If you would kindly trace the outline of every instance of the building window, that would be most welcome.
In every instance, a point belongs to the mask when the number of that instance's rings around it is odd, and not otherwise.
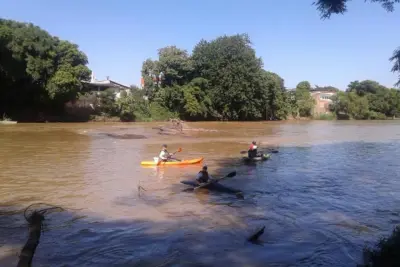
[[[331,100],[331,95],[320,95],[320,99],[325,100]]]

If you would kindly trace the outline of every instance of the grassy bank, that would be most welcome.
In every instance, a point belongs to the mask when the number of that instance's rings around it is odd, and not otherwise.
[[[335,114],[331,113],[327,113],[325,114],[320,114],[314,115],[312,119],[317,120],[336,120],[337,118]]]

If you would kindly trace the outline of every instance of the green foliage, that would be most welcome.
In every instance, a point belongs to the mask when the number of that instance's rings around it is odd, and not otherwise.
[[[158,53],[159,55],[158,66],[158,70],[164,74],[164,76],[161,76],[161,84],[165,86],[171,86],[174,84],[182,85],[190,81],[190,75],[193,70],[193,65],[191,60],[186,50],[182,50],[174,46],[170,46],[159,49]]]
[[[361,82],[357,81],[351,82],[348,87],[347,92],[354,92],[361,96],[363,96],[369,93],[371,94],[375,94],[380,90],[385,88],[378,83],[378,82],[370,80],[366,80]]]
[[[316,91],[325,91],[334,92],[338,92],[341,91],[337,88],[332,86],[325,86],[319,87],[321,86],[316,85],[314,89]]]
[[[379,119],[394,118],[400,114],[400,92],[395,89],[389,89],[374,81],[367,80],[365,81],[355,81],[350,83],[346,92],[340,92],[333,98],[333,102],[330,109],[338,116],[338,118],[344,115],[354,119]]]
[[[282,78],[278,75],[272,72],[262,71],[261,74],[263,77],[263,82],[265,83],[260,85],[264,87],[264,90],[260,91],[261,97],[260,97],[263,101],[262,106],[265,106],[266,112],[266,119],[279,120],[286,119],[289,113],[290,108],[289,105],[289,99],[287,95],[286,89],[284,87],[284,82]]]
[[[397,226],[393,231],[391,235],[387,238],[382,238],[374,248],[365,248],[363,254],[363,264],[359,267],[385,267],[400,266],[400,227]]]
[[[206,118],[209,116],[212,103],[210,98],[207,94],[208,86],[208,80],[201,78],[194,78],[190,83],[182,87],[183,95],[183,117],[188,119],[195,118]]]
[[[325,114],[320,114],[314,117],[313,118],[313,119],[320,120],[334,120],[336,119],[336,115],[333,113],[329,113]]]
[[[272,119],[285,119],[288,113],[288,106],[283,79],[276,74],[268,72],[262,69],[262,61],[256,55],[249,38],[246,34],[230,36],[222,36],[210,41],[201,40],[195,47],[191,56],[185,51],[172,46],[160,49],[158,60],[147,60],[143,63],[142,72],[145,82],[144,89],[151,103],[156,103],[182,118],[189,120],[249,120]]]
[[[385,114],[379,112],[371,111],[369,113],[369,119],[374,120],[385,120],[388,118],[385,115]]]
[[[312,90],[337,92],[330,107],[333,114],[316,115],[316,119],[331,119],[335,118],[358,119],[382,119],[399,115],[399,95],[397,90],[387,88],[374,81],[368,80],[351,82],[345,93],[332,86],[317,86],[313,89],[308,81],[303,81],[299,83],[294,91],[286,91],[284,84],[284,80],[275,73],[264,70],[262,60],[257,57],[248,35],[244,34],[229,36],[222,36],[210,41],[202,40],[195,46],[191,55],[175,46],[171,46],[159,49],[158,60],[146,60],[143,64],[142,72],[147,82],[144,92],[150,99],[149,105],[156,103],[158,108],[163,108],[165,113],[170,112],[169,117],[173,114],[187,120],[280,120],[285,119],[290,115],[294,117],[311,117],[316,103],[310,92]]]
[[[117,117],[124,121],[140,121],[165,120],[178,117],[187,120],[284,120],[290,115],[310,117],[315,104],[310,94],[311,86],[307,81],[300,82],[294,91],[287,91],[283,80],[278,74],[264,70],[262,59],[258,58],[247,33],[230,36],[221,36],[211,41],[201,40],[194,48],[191,54],[174,46],[165,47],[158,50],[157,60],[148,59],[143,62],[142,73],[145,82],[143,90],[132,86],[130,93],[122,91],[118,100],[112,88],[101,93],[93,103],[98,115]],[[10,20],[0,19],[0,114],[7,113],[14,119],[20,120],[23,115],[32,114],[31,120],[36,119],[36,114],[43,113],[54,115],[64,115],[66,102],[71,106],[82,95],[83,81],[88,81],[91,73],[87,66],[88,60],[85,54],[80,51],[77,45],[62,40],[31,24],[21,23]],[[386,88],[373,80],[351,82],[346,93],[330,86],[323,87],[315,86],[314,90],[338,92],[331,106],[332,113],[339,118],[366,119],[393,118],[400,115],[400,95],[398,90]],[[324,5],[330,1],[318,1],[319,7],[332,13],[339,12],[345,8],[346,1],[337,1],[343,5],[330,6]],[[394,63],[392,71],[400,72],[400,50],[396,50],[391,59]]]
[[[170,111],[156,102],[152,103],[151,103],[149,107],[150,119],[154,121],[165,121],[170,119],[171,118],[177,118],[177,114],[173,112]]]
[[[86,66],[88,62],[86,55],[79,50],[77,45],[71,43],[52,36],[45,31],[32,24],[22,23],[10,20],[0,19],[0,112],[6,112],[13,115],[14,117],[19,118],[19,110],[23,109],[28,110],[32,113],[42,112],[59,113],[63,112],[64,105],[67,101],[76,99],[78,92],[82,86],[82,82],[89,79],[91,72]]]
[[[321,18],[325,19],[330,17],[333,14],[344,14],[347,10],[347,3],[351,0],[319,0],[313,3],[314,4],[315,4],[320,12]],[[380,3],[384,9],[388,11],[389,12],[393,12],[394,10],[394,6],[396,3],[400,3],[400,0],[369,0],[369,2],[376,3]]]
[[[120,99],[119,97],[115,102],[114,98],[112,103],[114,107],[117,106],[113,109],[117,111],[117,113],[118,113],[121,120],[122,121],[134,121],[136,118],[135,114],[137,110],[136,109],[136,104],[137,102],[133,95],[129,95],[125,92],[120,94]]]
[[[340,92],[333,98],[333,102],[331,108],[336,114],[339,117],[344,114],[348,116],[353,119],[369,119],[369,110],[368,99],[365,97],[361,97],[356,94],[357,93],[351,92],[348,93]]]
[[[100,93],[99,99],[100,107],[97,111],[101,116],[110,117],[118,117],[122,121],[162,121],[177,117],[176,113],[170,111],[165,107],[161,105],[156,101],[151,103],[145,99],[143,90],[132,86],[129,93],[122,91],[119,98],[116,98],[115,89],[110,88]]]
[[[298,113],[300,117],[309,117],[312,115],[312,111],[315,105],[315,102],[310,93],[311,87],[310,83],[307,81],[301,81],[296,87],[295,96],[297,105]]]
[[[115,100],[115,93],[114,89],[110,88],[103,91],[101,92],[99,98],[100,110],[101,112],[110,116],[113,116],[117,114],[117,106]]]

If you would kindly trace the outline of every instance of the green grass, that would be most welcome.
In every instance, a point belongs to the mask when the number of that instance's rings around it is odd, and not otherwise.
[[[328,114],[319,114],[313,117],[313,119],[318,120],[335,120],[336,118],[335,114],[331,113],[326,113]]]

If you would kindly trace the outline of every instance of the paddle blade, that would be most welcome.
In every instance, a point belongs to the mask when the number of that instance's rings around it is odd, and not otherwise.
[[[235,194],[237,198],[241,199],[245,199],[244,198],[243,192],[238,192]]]
[[[187,188],[183,190],[181,191],[183,192],[191,192],[195,190],[195,188]]]
[[[236,176],[236,171],[234,171],[225,176],[228,177],[230,177],[228,178]]]
[[[245,154],[249,152],[246,151],[240,151],[240,154]]]
[[[177,152],[181,152],[182,150],[182,148],[178,148]]]

